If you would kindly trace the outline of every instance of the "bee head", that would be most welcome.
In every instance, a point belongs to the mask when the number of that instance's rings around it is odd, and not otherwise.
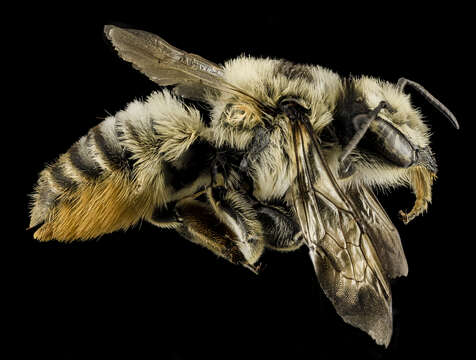
[[[367,77],[344,79],[341,95],[336,106],[334,125],[335,133],[342,148],[341,178],[345,178],[355,174],[351,182],[365,183],[382,187],[409,184],[417,196],[417,201],[409,217],[403,219],[407,222],[426,209],[426,204],[431,201],[431,187],[437,171],[437,166],[430,147],[430,131],[421,114],[410,102],[410,95],[405,92],[405,85],[410,85],[441,111],[455,127],[459,128],[458,122],[452,113],[419,84],[403,79],[395,84]]]
[[[380,104],[386,104],[375,115],[374,119],[370,123],[368,130],[358,144],[356,151],[360,150],[366,153],[372,153],[383,161],[393,165],[407,168],[418,163],[418,158],[412,158],[410,153],[416,153],[429,147],[430,141],[430,134],[429,127],[423,120],[423,115],[410,103],[410,95],[405,92],[405,85],[410,84],[443,113],[444,113],[455,127],[460,128],[453,114],[420,85],[404,79],[395,84],[368,77],[344,79],[343,83],[342,92],[336,107],[334,125],[339,143],[344,147],[351,141],[358,129],[360,123],[356,121],[360,115],[370,114],[378,108]]]

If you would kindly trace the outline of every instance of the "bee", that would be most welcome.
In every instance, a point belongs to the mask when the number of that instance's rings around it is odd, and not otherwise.
[[[292,251],[307,245],[320,285],[344,321],[365,331],[379,344],[388,346],[392,332],[392,300],[390,279],[407,275],[408,266],[398,232],[375,195],[373,190],[409,186],[417,197],[412,210],[399,213],[404,224],[425,212],[432,198],[432,186],[437,173],[437,165],[430,144],[429,128],[405,91],[410,86],[443,113],[457,129],[460,125],[450,111],[418,83],[402,78],[396,84],[365,76],[344,78],[321,66],[295,64],[285,60],[240,56],[221,65],[173,47],[161,38],[147,32],[107,25],[104,30],[119,56],[163,88],[153,93],[144,101],[134,101],[93,128],[40,173],[32,198],[30,228],[37,228],[33,236],[40,241],[56,240],[60,241],[85,240],[130,227],[145,220],[161,228],[173,229],[188,240],[201,245],[223,258],[258,273],[260,269],[259,259],[265,248],[281,251]],[[187,100],[199,102],[209,109],[207,118]]]

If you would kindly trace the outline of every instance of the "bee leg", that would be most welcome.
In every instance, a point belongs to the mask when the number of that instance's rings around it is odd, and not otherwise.
[[[283,207],[259,205],[255,207],[258,214],[258,218],[263,226],[263,231],[266,247],[276,250],[283,251],[292,251],[298,249],[303,244],[304,238],[299,226],[293,219],[291,214]]]
[[[346,157],[341,163],[338,169],[338,173],[339,179],[345,179],[353,175],[354,174],[356,169],[350,157]]]
[[[427,210],[428,206],[432,199],[432,188],[433,182],[436,177],[436,173],[423,166],[415,166],[409,170],[410,181],[410,185],[412,188],[416,197],[415,202],[411,211],[407,213],[401,210],[399,211],[399,215],[404,224],[407,224],[416,217],[422,214]]]
[[[180,224],[176,229],[177,232],[192,242],[202,245],[216,254],[226,259],[235,264],[241,264],[247,262],[244,256],[236,244],[238,241],[236,234],[217,217],[212,207],[208,204],[195,199],[185,199],[178,202],[175,209]]]
[[[181,225],[178,219],[176,214],[175,209],[176,202],[168,204],[166,208],[161,207],[157,207],[153,212],[151,216],[148,221],[157,226],[163,228],[174,229]]]
[[[236,192],[223,190],[225,188],[208,188],[207,195],[195,198],[191,197],[178,201],[175,207],[176,217],[179,225],[174,229],[183,236],[193,242],[203,246],[234,264],[239,264],[256,273],[260,270],[260,266],[255,265],[265,247],[261,237],[261,228],[259,223],[253,216],[251,206]]]
[[[253,204],[250,198],[242,191],[227,189],[220,187],[209,188],[207,193],[208,199],[215,212],[221,221],[234,231],[238,240],[237,245],[247,260],[249,264],[255,264],[263,252],[264,247],[262,231],[262,227],[253,208]]]

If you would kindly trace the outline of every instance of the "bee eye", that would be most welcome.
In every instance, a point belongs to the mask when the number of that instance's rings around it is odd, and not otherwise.
[[[354,101],[359,104],[363,102],[363,98],[361,97],[357,97]]]

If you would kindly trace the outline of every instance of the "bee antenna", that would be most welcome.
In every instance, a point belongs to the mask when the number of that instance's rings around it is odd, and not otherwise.
[[[432,95],[421,85],[413,81],[409,80],[405,78],[400,78],[397,83],[398,89],[403,92],[406,85],[410,85],[412,87],[425,97],[428,102],[429,102],[442,113],[447,117],[456,129],[459,129],[459,124],[456,118],[452,112],[444,105]]]

